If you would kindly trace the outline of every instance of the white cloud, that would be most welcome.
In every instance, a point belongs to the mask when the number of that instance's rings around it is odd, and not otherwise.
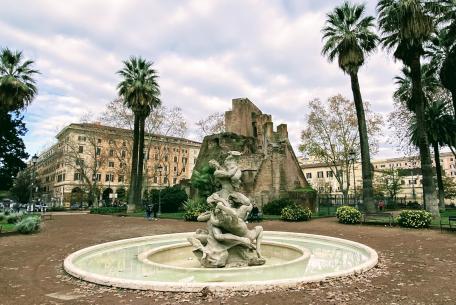
[[[55,135],[57,129],[77,120],[87,110],[95,113],[103,111],[104,105],[116,96],[116,85],[119,79],[116,73],[122,66],[122,60],[132,55],[140,55],[154,61],[160,77],[163,104],[171,106],[181,106],[191,128],[195,121],[213,112],[229,110],[232,98],[249,97],[265,112],[272,114],[276,124],[287,123],[291,141],[297,147],[308,101],[316,97],[324,99],[339,92],[351,99],[350,79],[341,72],[336,63],[329,63],[320,54],[322,44],[320,31],[327,11],[336,5],[338,1],[255,0],[131,1],[71,1],[46,0],[40,1],[6,0],[0,13],[0,39],[7,47],[24,50],[26,56],[34,60],[41,74],[38,79],[39,95],[26,112],[26,122],[30,131],[25,139],[28,150],[33,153]],[[371,102],[373,110],[384,113],[392,109],[391,94],[394,87],[392,79],[399,66],[380,51],[369,58],[359,74],[364,99]],[[386,155],[392,151],[386,144],[379,154]],[[194,130],[189,130],[189,135],[195,135]]]

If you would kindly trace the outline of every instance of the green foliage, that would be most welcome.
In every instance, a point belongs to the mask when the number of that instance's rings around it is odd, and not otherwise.
[[[184,189],[178,185],[173,186],[165,188],[161,190],[153,190],[147,193],[147,198],[145,192],[145,198],[149,204],[153,203],[158,204],[160,198],[161,206],[161,211],[164,213],[175,213],[183,209],[183,204],[188,198],[188,197]]]
[[[114,206],[110,207],[102,207],[94,208],[90,209],[90,213],[93,214],[109,214],[126,213],[127,209],[127,206],[123,206],[117,207]]]
[[[281,214],[281,219],[285,221],[307,221],[311,219],[312,213],[310,209],[297,205],[293,204],[286,207],[282,209]]]
[[[215,181],[214,172],[216,170],[208,165],[202,167],[200,171],[194,170],[191,179],[191,183],[192,187],[198,190],[198,196],[206,198],[217,190],[217,186]]]
[[[29,216],[31,217],[26,217],[24,218],[16,224],[15,228],[17,232],[19,232],[23,234],[30,234],[39,231],[41,226],[41,218],[38,216]]]
[[[281,215],[282,211],[285,207],[290,206],[295,204],[291,199],[287,198],[280,198],[278,199],[272,200],[272,201],[263,206],[262,211],[263,209],[263,214],[272,215]]]
[[[21,51],[13,51],[7,48],[0,50],[0,100],[2,101],[0,105],[0,111],[5,112],[17,111],[24,108],[30,104],[37,92],[34,77],[39,71],[32,69],[33,61],[24,59]]]
[[[210,205],[206,202],[206,200],[202,198],[197,198],[199,199],[192,199],[186,200],[188,201],[184,203],[184,220],[187,221],[197,221],[197,217],[202,213],[211,209]]]
[[[375,48],[379,39],[375,33],[374,28],[374,17],[370,16],[364,16],[365,12],[365,4],[353,4],[346,2],[335,8],[334,11],[328,14],[325,26],[322,30],[324,43],[322,53],[327,56],[330,62],[337,58],[339,66],[345,73],[357,73],[358,69],[364,62],[365,54],[372,52]]]
[[[25,146],[22,137],[26,134],[27,130],[23,122],[23,118],[17,111],[8,113],[2,111],[0,107],[0,154],[0,188],[3,190],[7,190],[11,188],[13,184],[13,177],[16,177],[17,173],[27,167],[23,160],[29,157],[25,150]]]
[[[6,215],[4,213],[0,213],[0,222],[2,222],[6,219]]]
[[[355,224],[360,223],[361,219],[361,212],[357,209],[353,207],[347,206],[342,206],[336,209],[336,216],[338,219],[340,223],[349,224]]]
[[[13,224],[19,222],[23,217],[24,216],[23,213],[10,213],[6,218],[7,223],[9,224]]]
[[[429,227],[432,221],[432,214],[429,212],[421,210],[406,210],[401,212],[399,216],[397,217],[397,221],[401,227],[416,228],[425,228]]]
[[[317,191],[310,186],[306,187],[296,188],[292,191],[296,192],[303,193],[316,193]]]

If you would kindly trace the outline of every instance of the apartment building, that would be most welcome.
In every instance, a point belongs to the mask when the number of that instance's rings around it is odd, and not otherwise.
[[[36,164],[33,169],[39,188],[37,195],[44,201],[57,206],[68,206],[74,202],[89,202],[93,196],[89,194],[96,190],[99,201],[104,202],[125,199],[127,189],[129,185],[133,137],[131,130],[106,126],[96,123],[69,124],[56,135],[57,143],[41,153]],[[193,168],[198,155],[201,143],[183,138],[146,134],[145,141],[144,178],[143,176],[144,189],[160,188],[175,185],[186,179],[190,179]]]
[[[374,168],[374,185],[379,182],[379,178],[381,178],[384,171],[390,169],[397,169],[399,173],[401,187],[398,196],[403,199],[422,201],[422,178],[420,172],[420,158],[415,156],[413,157],[405,157],[373,160],[372,164]],[[299,158],[302,169],[307,180],[315,189],[321,193],[336,194],[342,194],[339,183],[330,167],[326,164],[320,163],[308,158]],[[445,176],[456,180],[456,157],[450,152],[443,152],[440,156],[440,162]],[[352,195],[355,189],[358,194],[361,192],[362,184],[361,163],[355,161],[354,168],[354,177],[353,174],[353,164],[350,165],[350,180],[349,191]],[[447,203],[455,202],[454,198],[453,200],[446,200]],[[344,188],[346,185],[346,177],[344,177]],[[433,165],[435,168],[435,163],[433,159]]]

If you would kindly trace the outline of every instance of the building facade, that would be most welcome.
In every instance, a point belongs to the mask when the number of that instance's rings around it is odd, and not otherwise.
[[[37,194],[43,201],[55,206],[69,206],[73,203],[92,203],[96,197],[98,202],[107,203],[125,201],[130,179],[131,153],[133,138],[133,134],[131,130],[106,126],[96,123],[69,124],[56,135],[57,143],[40,154],[37,162],[33,169],[39,189]],[[145,157],[144,164],[143,189],[161,188],[175,185],[186,179],[190,179],[195,162],[198,155],[201,143],[183,138],[172,137],[150,134],[145,134]]]
[[[384,177],[385,170],[397,170],[400,185],[398,197],[407,201],[415,201],[422,202],[422,178],[420,172],[420,158],[416,157],[407,157],[383,159],[372,160],[372,164],[374,169],[374,181],[373,179],[374,188],[380,184],[380,180]],[[301,167],[308,182],[321,194],[342,194],[340,185],[329,166],[308,158],[299,158]],[[456,158],[452,153],[448,152],[440,153],[440,161],[444,175],[456,182]],[[349,189],[349,194],[361,193],[362,183],[361,163],[355,161],[354,168],[354,177],[353,174],[353,166],[351,166]],[[456,199],[444,199],[447,204],[456,202]],[[435,167],[435,162],[432,157],[433,167]]]

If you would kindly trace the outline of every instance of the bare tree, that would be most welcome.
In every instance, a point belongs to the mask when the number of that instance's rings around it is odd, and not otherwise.
[[[143,185],[147,187],[149,179],[158,175],[157,164],[162,165],[162,175],[168,181],[164,184],[170,185],[171,181],[169,178],[170,173],[170,169],[174,162],[170,159],[169,145],[173,137],[181,138],[185,136],[187,129],[187,124],[182,112],[182,109],[178,107],[168,108],[166,106],[160,105],[152,110],[145,122],[145,129],[146,133],[145,142],[145,158],[154,160],[155,168],[150,168],[146,162],[144,174]],[[108,104],[106,109],[98,120],[105,125],[133,130],[134,116],[131,110],[125,106],[121,99],[116,99]],[[186,164],[185,158],[183,162],[178,162],[178,169],[176,173],[178,178],[183,172]],[[127,142],[127,149],[131,151],[131,138]],[[128,166],[125,169],[131,170]]]
[[[224,114],[219,112],[216,112],[211,114],[207,117],[200,120],[196,122],[196,125],[198,129],[198,133],[201,139],[208,135],[220,133],[225,132],[225,127]]]
[[[301,137],[302,143],[300,146],[300,151],[312,157],[316,160],[323,163],[329,167],[338,183],[342,193],[347,197],[350,184],[350,152],[354,152],[357,160],[360,156],[359,135],[357,127],[357,119],[354,104],[340,95],[330,97],[326,103],[318,99],[315,99],[309,102],[310,112],[306,119],[306,127],[302,132]],[[382,118],[378,115],[372,114],[369,108],[369,104],[365,102],[365,109],[371,155],[375,154],[378,149],[378,141],[377,137],[381,131]]]

